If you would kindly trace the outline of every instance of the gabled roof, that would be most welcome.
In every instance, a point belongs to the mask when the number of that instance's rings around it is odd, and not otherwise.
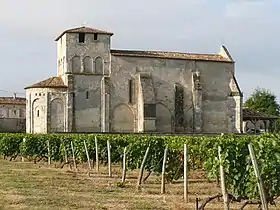
[[[276,119],[280,118],[278,116],[274,116],[268,115],[264,113],[257,111],[252,110],[248,108],[243,108],[243,120],[269,120]]]
[[[56,41],[57,41],[66,33],[87,33],[94,34],[92,33],[104,34],[111,35],[112,37],[113,33],[105,31],[99,29],[91,28],[83,26],[84,27],[79,27],[66,30],[59,35],[55,40]]]
[[[233,90],[230,95],[231,96],[239,96],[243,97],[243,94],[240,88],[236,78],[234,74],[232,72],[232,79],[234,84],[232,85],[234,85]]]
[[[53,77],[49,78],[45,80],[39,82],[33,85],[27,87],[24,89],[37,88],[67,88],[67,87],[64,83],[61,77]]]
[[[138,57],[156,58],[171,59],[190,60],[210,61],[228,62],[232,63],[233,61],[221,55],[217,54],[204,54],[190,53],[174,52],[154,51],[145,51],[125,50],[111,50],[111,54],[114,56],[119,56]]]
[[[0,97],[0,104],[4,104],[17,105],[25,105],[26,103],[26,98],[19,97],[13,98],[15,97]]]

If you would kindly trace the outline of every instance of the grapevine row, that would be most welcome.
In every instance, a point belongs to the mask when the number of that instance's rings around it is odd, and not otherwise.
[[[38,159],[48,157],[48,150],[47,143],[49,141],[51,160],[64,162],[65,154],[71,157],[71,140],[75,148],[75,156],[78,162],[86,162],[87,158],[83,142],[86,142],[90,158],[94,160],[95,154],[95,137],[98,141],[99,159],[103,164],[107,164],[107,141],[109,141],[111,146],[111,159],[112,163],[121,163],[124,148],[127,147],[127,162],[129,170],[137,169],[140,165],[146,149],[150,145],[150,150],[145,169],[157,173],[161,173],[161,164],[165,146],[168,147],[167,165],[166,171],[168,180],[172,180],[180,178],[183,172],[183,144],[188,144],[189,161],[189,165],[192,171],[202,166],[210,178],[215,178],[219,176],[219,164],[217,148],[221,145],[222,151],[222,163],[224,167],[227,187],[230,192],[242,199],[259,199],[257,183],[251,163],[247,144],[250,143],[253,145],[260,169],[260,173],[263,179],[268,200],[272,203],[273,200],[280,195],[280,135],[269,134],[265,134],[257,136],[239,136],[229,135],[208,137],[200,136],[160,136],[130,135],[72,134],[63,135],[61,134],[0,134],[0,155],[7,157],[12,157],[21,156],[29,158]]]

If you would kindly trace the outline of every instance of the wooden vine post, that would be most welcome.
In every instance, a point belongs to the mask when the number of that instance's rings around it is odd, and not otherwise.
[[[25,136],[23,139],[23,143],[25,144],[26,140]],[[21,160],[23,163],[24,161],[24,157],[22,155]]]
[[[184,144],[184,198],[185,202],[188,202],[188,151],[187,144]]]
[[[124,183],[126,178],[126,153],[127,147],[124,148],[123,157],[123,166],[122,170],[123,168],[122,173],[122,183]]]
[[[73,143],[71,140],[71,146],[72,152],[73,162],[75,170],[76,172],[77,170],[77,169],[75,157],[75,152]]]
[[[150,146],[147,147],[143,160],[142,159],[142,163],[140,169],[137,183],[136,188],[136,190],[140,190],[143,176],[144,169],[146,160],[149,152]]]
[[[221,151],[221,147],[219,145],[218,148],[218,154],[220,165],[220,172],[221,188],[223,196],[224,208],[225,210],[229,210],[229,202],[228,195],[226,187],[225,180],[224,169],[222,163]]]
[[[91,167],[89,155],[86,143],[85,139],[83,142],[84,142],[84,145],[87,158],[88,163],[89,171],[91,171]]]
[[[253,165],[256,178],[257,178],[259,191],[262,205],[262,210],[268,210],[268,205],[265,193],[263,182],[259,172],[259,170],[256,158],[253,147],[251,143],[249,143],[248,146],[249,151],[252,162]]]
[[[107,144],[108,158],[108,173],[109,177],[112,177],[111,160],[111,154],[110,150],[111,152],[110,148],[110,144],[109,140],[107,140]]]
[[[96,171],[99,172],[99,164],[98,151],[98,144],[96,136],[95,137],[95,144],[96,158]]]
[[[50,144],[49,140],[47,140],[47,144],[48,156],[48,165],[51,165],[51,155],[50,148]]]
[[[163,161],[162,166],[162,175],[161,190],[161,194],[164,194],[165,192],[165,176],[166,162],[168,147],[166,147],[164,151]]]

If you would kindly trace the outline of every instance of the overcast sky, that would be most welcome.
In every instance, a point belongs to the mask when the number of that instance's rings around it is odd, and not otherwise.
[[[236,73],[239,84],[246,97],[257,87],[267,88],[276,94],[280,98],[279,80],[280,44],[280,0],[175,0],[171,1],[155,0],[143,0],[139,1],[121,0],[0,0],[0,59],[1,65],[0,90],[5,90],[10,92],[0,91],[0,95],[10,95],[14,92],[24,93],[24,87],[56,75],[56,43],[53,39],[66,29],[83,25],[85,22],[87,26],[107,30],[115,34],[112,38],[112,48],[180,51],[185,52],[210,53],[218,52],[222,43],[228,48],[236,63]]]

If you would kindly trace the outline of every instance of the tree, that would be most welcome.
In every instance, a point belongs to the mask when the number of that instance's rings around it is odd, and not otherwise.
[[[248,99],[245,103],[244,106],[252,110],[257,111],[264,113],[268,115],[279,116],[280,114],[280,105],[277,103],[275,94],[266,89],[257,88]],[[275,120],[277,121],[271,122],[272,124],[271,128],[276,128],[276,132],[280,130],[280,120]]]

